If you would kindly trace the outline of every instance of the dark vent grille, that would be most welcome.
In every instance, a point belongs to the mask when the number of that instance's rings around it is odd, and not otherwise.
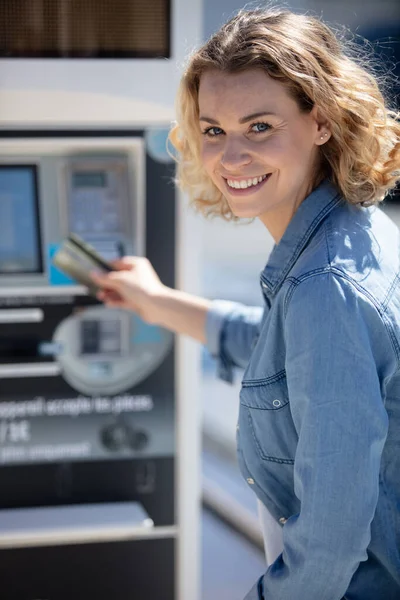
[[[20,58],[170,58],[170,33],[171,17],[170,0],[0,0],[0,57]]]

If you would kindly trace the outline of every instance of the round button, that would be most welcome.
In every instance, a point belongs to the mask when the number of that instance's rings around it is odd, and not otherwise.
[[[126,426],[118,424],[113,424],[105,427],[101,432],[101,440],[104,446],[110,451],[116,452],[121,450],[125,447],[127,440],[129,434]]]
[[[280,518],[279,519],[279,523],[284,524],[286,523],[287,519],[283,517],[282,517]]]
[[[255,482],[254,481],[252,478],[247,478],[247,482],[251,485],[254,485]]]
[[[273,404],[276,408],[277,407],[281,406],[281,401],[277,399],[273,400]]]
[[[139,430],[140,431],[135,431],[130,435],[129,444],[132,449],[138,451],[143,449],[147,446],[149,439],[148,435],[145,431]]]

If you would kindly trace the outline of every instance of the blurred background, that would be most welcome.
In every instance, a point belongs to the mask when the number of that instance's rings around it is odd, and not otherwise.
[[[29,39],[31,54],[29,58],[44,58],[39,49],[42,41],[37,33],[42,28],[42,16],[51,21],[56,3],[67,20],[69,10],[75,9],[80,16],[75,31],[77,39],[69,39],[62,27],[49,43],[59,45],[61,55],[56,58],[71,58],[69,43],[74,43],[81,48],[79,58],[83,59],[70,78],[64,79],[63,73],[72,74],[67,68],[57,71],[52,64],[49,68],[49,85],[47,90],[46,74],[42,68],[40,85],[41,99],[46,99],[42,106],[35,95],[35,78],[39,70],[39,63],[32,61],[33,71],[18,63],[6,62],[9,30],[6,20],[0,23],[0,78],[9,96],[0,93],[0,127],[3,146],[0,150],[0,162],[10,162],[7,145],[10,138],[19,153],[18,140],[23,139],[27,129],[32,128],[27,137],[35,138],[34,128],[41,129],[41,149],[45,148],[47,140],[58,135],[68,138],[68,127],[75,127],[74,135],[78,140],[92,128],[97,130],[92,138],[102,138],[103,148],[121,151],[121,139],[111,139],[116,132],[127,139],[135,128],[141,131],[134,136],[146,138],[150,155],[144,158],[150,167],[146,182],[148,195],[146,202],[152,203],[147,215],[153,229],[153,239],[147,239],[150,256],[165,269],[166,277],[173,281],[174,272],[172,266],[175,240],[164,233],[169,227],[174,228],[174,202],[172,187],[168,185],[171,167],[164,155],[165,130],[160,137],[151,128],[170,121],[170,110],[173,100],[172,79],[177,84],[186,50],[192,45],[192,36],[205,40],[239,9],[244,5],[237,0],[196,0],[196,10],[192,19],[197,19],[197,9],[201,5],[201,34],[197,35],[198,26],[190,21],[194,0],[171,0],[172,10],[178,5],[182,15],[174,15],[174,23],[178,24],[179,39],[176,45],[179,59],[171,70],[157,71],[149,59],[146,65],[148,70],[143,78],[143,66],[132,65],[122,59],[134,57],[148,59],[161,56],[168,60],[171,44],[176,43],[164,26],[169,2],[156,2],[151,26],[144,28],[135,25],[146,12],[146,3],[142,0],[131,0],[136,11],[132,19],[133,35],[124,51],[127,55],[100,55],[93,58],[115,58],[115,79],[110,64],[100,61],[91,65],[91,80],[85,83],[84,78],[96,41],[97,28],[93,24],[93,6],[86,14],[79,0],[56,0],[52,3],[47,0],[0,0],[0,9],[7,7],[9,16],[13,11],[15,27],[13,42],[14,57],[23,57],[23,44],[18,37]],[[200,350],[200,390],[193,395],[200,401],[200,409],[197,413],[197,401],[190,405],[190,398],[185,398],[185,405],[180,405],[179,410],[190,422],[190,429],[179,433],[179,443],[189,454],[178,457],[184,477],[183,481],[189,488],[192,484],[196,488],[186,495],[176,487],[175,492],[182,500],[179,510],[184,506],[182,521],[186,527],[191,518],[198,519],[196,511],[190,508],[197,500],[196,433],[194,427],[201,428],[201,483],[199,491],[203,502],[200,527],[201,549],[201,600],[241,600],[266,568],[255,497],[240,475],[237,464],[235,443],[241,373],[238,368],[233,385],[222,382],[216,378],[216,364],[205,348]],[[190,218],[190,234],[195,233],[200,256],[189,255],[199,267],[194,284],[197,293],[211,299],[226,299],[250,305],[262,305],[259,276],[267,261],[273,246],[272,238],[258,221],[247,223],[231,223],[218,219],[205,219],[194,213]],[[400,77],[400,0],[292,0],[284,3],[288,8],[321,16],[325,22],[340,30],[344,26],[352,33],[361,50],[367,40],[377,62],[378,68],[390,69],[395,76]],[[181,533],[174,519],[173,465],[175,448],[172,441],[174,431],[173,418],[175,389],[172,384],[173,362],[169,352],[171,341],[163,340],[167,365],[151,381],[150,392],[146,388],[146,380],[138,389],[142,399],[151,392],[158,403],[159,415],[151,425],[160,437],[165,434],[165,447],[154,451],[162,453],[168,468],[155,486],[155,475],[152,489],[143,490],[153,477],[148,467],[156,462],[140,463],[146,467],[138,473],[145,506],[160,532],[159,537],[170,537],[171,545],[162,548],[157,560],[167,566],[164,574],[173,591],[172,576],[174,565],[168,559],[172,553],[173,542]],[[66,459],[56,467],[58,489],[55,503],[74,495],[72,481],[80,467],[72,466]],[[100,467],[101,460],[109,461],[104,472],[119,492],[118,481],[132,472],[114,470],[103,447],[96,458],[97,477],[99,481],[104,477]],[[57,157],[50,156],[52,151],[47,148],[43,164],[53,193],[57,193],[57,183],[52,174]],[[124,148],[136,173],[144,172],[142,159],[136,161],[136,139],[128,139]],[[400,225],[400,191],[385,201],[384,209]],[[98,498],[101,485],[88,485],[82,471],[79,482],[90,498]],[[388,91],[393,104],[400,108],[400,83],[394,79]],[[34,116],[26,127],[21,117],[24,98],[31,104]],[[190,547],[190,539],[196,539],[196,531],[187,536],[180,552],[188,555],[197,549]],[[137,556],[137,561],[156,561],[155,554],[140,551]],[[102,43],[112,47],[116,39],[108,39],[103,16]],[[151,442],[141,433],[135,437],[136,453],[139,445]],[[138,246],[129,250],[134,254],[142,242],[140,228],[135,231]],[[48,130],[60,120],[62,112],[62,127],[51,135]],[[144,181],[134,181],[135,191],[144,189]],[[6,435],[1,428],[2,421],[0,415],[0,449]],[[185,591],[185,583],[180,591],[184,600],[193,600]],[[45,233],[51,237],[56,216]],[[147,123],[151,114],[151,126],[145,134],[143,123]],[[247,8],[263,5],[262,1],[245,4]],[[1,509],[8,507],[7,502],[0,493]],[[1,480],[14,485],[13,475]],[[31,484],[36,494],[40,477]],[[77,97],[81,103],[77,112],[73,106]],[[0,401],[8,398],[0,386]],[[9,465],[0,469],[0,477],[4,477]],[[115,23],[121,23],[121,15],[115,12]],[[106,441],[109,445],[117,442],[111,435]],[[0,200],[8,195],[2,190],[0,181]],[[70,393],[70,388],[62,387],[60,394]],[[103,241],[102,251],[112,251]],[[162,434],[160,423],[170,428]],[[126,114],[132,116],[132,124],[124,119]],[[91,140],[87,151],[95,147],[95,141]],[[30,95],[21,94],[25,84]],[[2,219],[6,221],[7,198]],[[157,501],[150,498],[152,493],[159,494]],[[98,7],[107,5],[105,0],[99,0]],[[191,389],[188,375],[185,390]],[[135,78],[139,72],[140,85],[136,85]],[[159,193],[165,202],[157,204]],[[127,433],[121,428],[117,433],[123,436]],[[190,252],[190,240],[186,240],[186,247]],[[69,312],[63,307],[63,319]],[[180,373],[175,379],[184,378],[185,374]],[[15,600],[14,596],[7,596],[5,600]],[[53,280],[58,285],[66,282]],[[96,578],[96,567],[91,577]],[[52,198],[46,200],[49,208]],[[4,275],[0,263],[0,276]],[[189,22],[188,31],[183,30]],[[190,359],[196,355],[188,353]],[[56,320],[52,312],[51,319]]]

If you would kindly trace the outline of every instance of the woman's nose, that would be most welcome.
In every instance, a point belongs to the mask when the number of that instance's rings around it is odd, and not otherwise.
[[[227,170],[234,171],[243,166],[247,165],[251,162],[251,158],[245,146],[237,141],[229,141],[227,140],[224,145],[224,146],[220,161],[222,166]]]

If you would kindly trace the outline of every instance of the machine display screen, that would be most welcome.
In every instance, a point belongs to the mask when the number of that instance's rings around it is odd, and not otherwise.
[[[40,246],[40,237],[36,167],[32,165],[0,165],[0,221],[1,225],[0,248],[0,274],[42,273],[42,260]]]
[[[107,183],[107,175],[105,171],[78,171],[73,173],[73,188],[80,188],[84,187],[87,188],[99,188],[106,187]]]

